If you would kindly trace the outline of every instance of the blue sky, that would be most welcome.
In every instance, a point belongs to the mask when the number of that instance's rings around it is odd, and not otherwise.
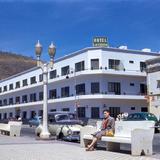
[[[34,52],[34,48],[35,42],[39,39],[43,46],[43,57],[46,61],[49,59],[47,54],[48,46],[52,40],[57,48],[56,58],[57,58],[86,47],[92,46],[92,38],[95,36],[108,36],[110,46],[117,47],[120,45],[127,45],[131,49],[135,49],[150,48],[154,51],[160,51],[160,0],[0,0],[0,50],[9,51],[29,56],[35,57]]]

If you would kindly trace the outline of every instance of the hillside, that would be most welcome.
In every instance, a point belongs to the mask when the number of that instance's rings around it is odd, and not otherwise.
[[[32,58],[16,54],[7,52],[0,51],[0,80],[8,77],[21,72],[29,69],[36,66],[36,61]]]

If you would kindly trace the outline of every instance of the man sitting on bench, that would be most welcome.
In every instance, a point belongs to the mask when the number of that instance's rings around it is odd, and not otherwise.
[[[104,118],[101,125],[101,130],[96,132],[93,134],[92,133],[93,137],[91,144],[88,145],[86,151],[93,151],[94,149],[94,147],[98,140],[100,140],[102,136],[106,136],[108,135],[109,137],[109,134],[113,134],[114,132],[115,122],[114,118],[110,116],[110,112],[109,110],[105,110],[103,111],[104,117]]]

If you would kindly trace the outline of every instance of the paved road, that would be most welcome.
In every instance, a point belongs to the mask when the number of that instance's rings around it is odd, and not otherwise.
[[[36,140],[34,134],[34,128],[29,128],[25,126],[22,130],[22,136],[20,137],[12,137],[0,135],[0,160],[76,160],[128,160],[149,160],[160,159],[160,134],[156,135],[154,141],[154,150],[155,154],[151,157],[133,157],[125,151],[120,152],[122,153],[111,152],[107,152],[104,150],[99,150],[92,152],[86,152],[83,148],[82,149],[78,143],[74,143],[58,141],[55,140],[47,141]],[[123,145],[120,147],[124,150],[128,150],[129,146],[125,145]]]

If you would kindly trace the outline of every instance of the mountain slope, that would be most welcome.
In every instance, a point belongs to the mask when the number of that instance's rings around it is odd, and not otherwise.
[[[36,61],[32,58],[20,55],[7,52],[0,51],[0,80],[8,77],[21,72],[27,70],[36,66]]]

